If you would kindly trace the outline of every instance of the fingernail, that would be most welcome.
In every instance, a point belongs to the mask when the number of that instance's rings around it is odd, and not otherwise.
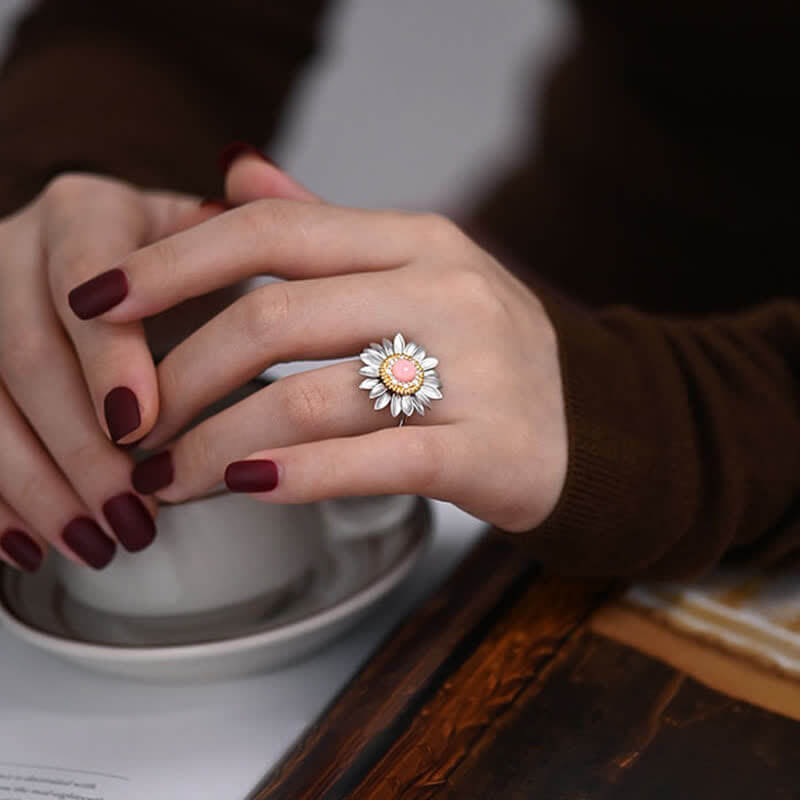
[[[219,168],[222,174],[225,175],[233,162],[242,155],[249,154],[256,156],[274,166],[274,162],[267,158],[261,150],[249,143],[241,141],[234,141],[226,146],[220,153],[218,159]]]
[[[278,485],[278,469],[276,463],[270,460],[246,460],[230,463],[225,472],[225,482],[230,491],[251,493],[256,492],[264,492],[273,490]]]
[[[128,387],[120,386],[109,391],[104,400],[104,410],[110,436],[115,443],[138,428],[141,422],[141,418],[139,406],[136,396]]]
[[[27,534],[21,530],[9,529],[0,536],[0,548],[22,569],[28,572],[34,572],[39,569],[43,558],[42,550],[36,542]]]
[[[156,527],[153,519],[145,506],[138,497],[131,493],[123,493],[112,498],[103,505],[103,511],[107,521],[125,549],[130,552],[138,552],[149,546],[155,538],[156,532]]]
[[[128,295],[128,280],[122,269],[115,268],[101,274],[78,286],[69,293],[68,300],[70,307],[79,318],[85,320],[93,318],[107,311],[122,301]]]
[[[162,451],[136,464],[132,473],[132,483],[137,492],[141,494],[151,494],[167,486],[173,481],[174,471],[170,451]]]
[[[109,564],[114,555],[116,548],[114,541],[104,533],[100,527],[91,519],[86,517],[78,517],[67,524],[62,534],[63,540],[70,548],[75,553],[90,566],[96,569],[101,569]]]
[[[207,197],[202,200],[199,205],[200,208],[206,208],[213,207],[214,210],[227,211],[235,207],[224,199],[226,198],[216,197]]]

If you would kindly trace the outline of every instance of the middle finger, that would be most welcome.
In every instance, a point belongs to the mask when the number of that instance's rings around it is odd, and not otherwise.
[[[69,305],[80,319],[102,318],[115,323],[128,322],[156,314],[185,300],[255,275],[264,274],[296,279],[389,269],[403,265],[414,257],[421,229],[419,215],[401,212],[367,211],[285,199],[266,199],[253,202],[137,251],[119,265],[74,288],[69,295]]]

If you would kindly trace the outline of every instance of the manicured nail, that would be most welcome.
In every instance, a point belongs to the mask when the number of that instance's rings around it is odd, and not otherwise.
[[[74,313],[81,319],[85,320],[93,318],[107,311],[122,301],[128,295],[128,280],[122,269],[114,268],[95,277],[73,289],[69,294],[68,299],[69,304]]]
[[[149,546],[155,538],[156,528],[154,521],[146,507],[137,496],[131,493],[123,493],[112,498],[103,505],[103,511],[107,521],[125,549],[131,552],[138,552]]]
[[[22,569],[28,572],[35,572],[41,565],[43,557],[42,551],[38,544],[27,534],[21,530],[9,529],[0,536],[0,548]]]
[[[139,406],[136,396],[128,387],[120,386],[109,391],[104,400],[104,410],[110,436],[115,443],[138,428],[141,422],[141,418]]]
[[[132,483],[137,492],[141,494],[151,494],[167,486],[174,480],[174,470],[170,451],[163,451],[147,458],[136,465],[132,473]]]
[[[78,517],[67,524],[62,534],[63,540],[70,548],[75,553],[90,566],[96,569],[103,569],[113,558],[116,548],[114,541],[104,533],[100,527],[91,519],[86,517]]]
[[[274,166],[274,162],[267,158],[261,150],[249,143],[241,141],[234,141],[225,147],[220,153],[218,159],[219,168],[222,174],[226,175],[232,163],[239,157],[245,154],[250,154],[258,157]]]
[[[200,208],[210,208],[221,211],[231,210],[234,206],[232,204],[228,203],[226,199],[222,197],[207,197],[202,200],[199,205]]]
[[[270,460],[245,460],[231,463],[225,471],[225,482],[230,491],[251,493],[271,491],[278,485],[278,469],[276,463]]]

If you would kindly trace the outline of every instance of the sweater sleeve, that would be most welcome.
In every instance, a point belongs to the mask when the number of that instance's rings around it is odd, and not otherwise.
[[[558,570],[579,573],[629,574],[644,577],[691,577],[709,568],[724,555],[774,562],[800,545],[800,415],[797,408],[800,397],[800,303],[779,300],[738,314],[714,315],[699,320],[664,318],[620,306],[594,313],[551,298],[545,301],[559,340],[569,431],[570,464],[565,488],[555,511],[536,532],[542,560]]]
[[[192,0],[140,0],[135,3],[110,3],[103,0],[41,0],[20,23],[0,75],[0,217],[32,199],[51,176],[68,169],[82,169],[115,176],[143,185],[206,194],[217,194],[222,186],[215,159],[222,147],[236,138],[263,144],[275,133],[281,108],[296,77],[314,51],[323,0],[296,0],[291,3],[262,0],[199,3]]]
[[[797,275],[797,189],[800,179],[796,114],[799,6],[772,0],[724,5],[706,1],[576,0],[581,21],[570,49],[555,68],[536,112],[536,142],[482,200],[474,216],[486,242],[502,244],[503,263],[517,263],[542,293],[559,340],[569,431],[569,464],[565,489],[553,514],[533,534],[543,562],[564,572],[690,578],[724,558],[773,563],[800,546],[800,310]]]

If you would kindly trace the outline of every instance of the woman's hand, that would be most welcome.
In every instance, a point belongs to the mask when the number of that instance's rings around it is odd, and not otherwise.
[[[356,210],[322,204],[309,195],[303,200],[256,200],[133,253],[116,268],[73,290],[69,300],[79,315],[121,330],[180,302],[255,274],[271,274],[288,280],[260,287],[237,301],[172,351],[157,367],[162,413],[143,446],[157,447],[172,439],[200,410],[275,363],[292,360],[344,357],[399,331],[438,358],[443,395],[423,417],[415,413],[401,429],[387,409],[377,414],[360,385],[359,362],[342,363],[284,378],[204,422],[134,470],[136,488],[174,502],[196,495],[218,483],[230,463],[247,457],[250,464],[227,469],[229,487],[254,493],[264,501],[295,503],[348,495],[416,493],[451,501],[480,518],[514,532],[540,524],[556,504],[565,480],[567,456],[566,426],[555,333],[538,298],[450,222],[438,216]],[[229,200],[243,203],[282,178],[273,168],[244,158],[229,174]],[[252,171],[241,176],[237,197],[237,169]]]
[[[140,322],[112,326],[100,321],[80,322],[66,304],[67,289],[140,247],[174,231],[188,221],[205,219],[213,212],[197,210],[197,201],[173,195],[137,191],[122,182],[75,173],[56,178],[31,206],[0,222],[0,479],[0,557],[27,570],[37,568],[49,544],[71,559],[99,568],[109,563],[118,541],[131,552],[147,546],[154,536],[155,501],[141,498],[130,490],[131,459],[111,442],[131,442],[151,428],[158,414],[158,394],[155,370]]]

